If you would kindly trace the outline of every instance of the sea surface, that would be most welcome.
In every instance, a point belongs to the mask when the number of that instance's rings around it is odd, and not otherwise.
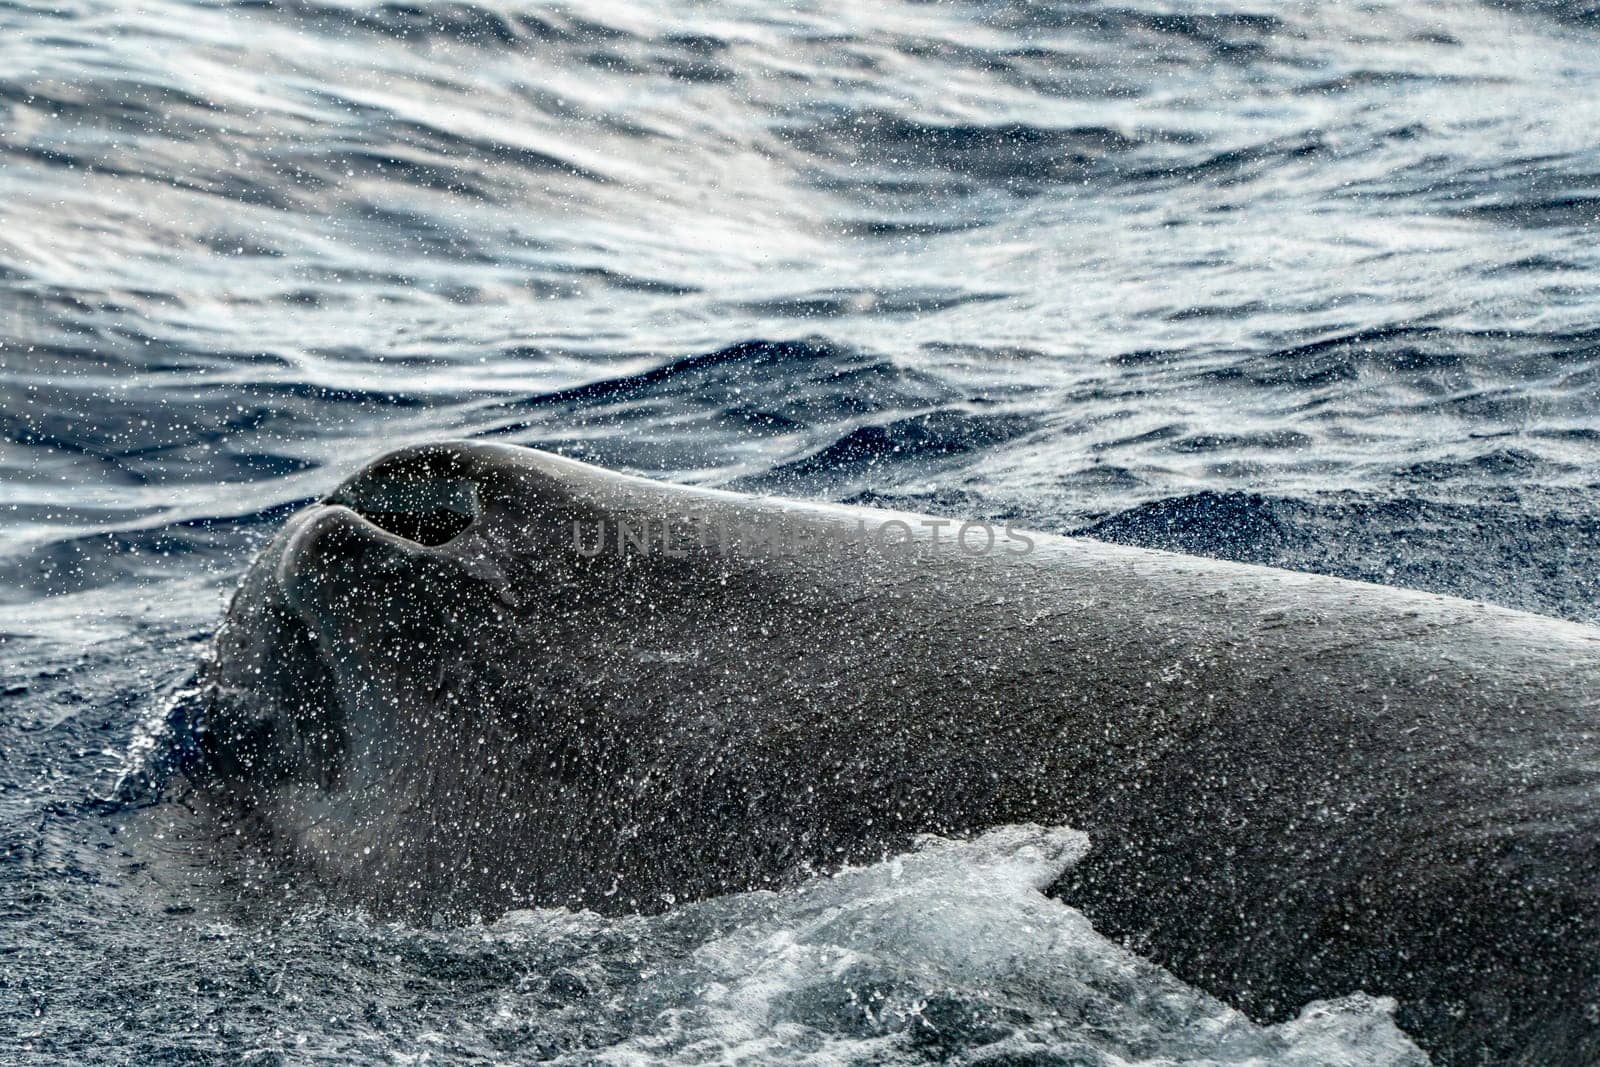
[[[1097,935],[1079,914],[1038,891],[1093,844],[1068,827],[1005,827],[774,892],[725,897],[634,920],[555,910],[486,917],[470,927],[396,925],[328,905],[292,881],[194,863],[179,838],[185,799],[160,781],[185,748],[171,715],[250,556],[292,510],[390,446],[451,436],[507,440],[680,482],[932,511],[1456,594],[1566,618],[1600,623],[1600,6],[1586,0],[1283,3],[1167,0],[439,2],[435,0],[0,0],[0,1064],[1416,1064],[1424,1061],[1375,996],[1309,1004],[1295,1018],[1254,1022]]]

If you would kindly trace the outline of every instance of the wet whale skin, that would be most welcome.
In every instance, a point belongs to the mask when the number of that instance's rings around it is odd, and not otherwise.
[[[285,525],[236,593],[208,668],[203,762],[194,775],[229,823],[338,893],[387,914],[463,918],[532,904],[648,912],[694,897],[785,883],[806,872],[876,859],[920,833],[963,834],[1015,821],[1068,824],[1090,833],[1092,853],[1051,888],[1109,934],[1261,1019],[1286,1018],[1307,1001],[1360,990],[1399,998],[1398,1020],[1440,1063],[1600,1062],[1600,630],[1453,598],[993,527],[962,532],[960,522],[663,485],[505,444],[449,443],[409,448],[381,458]]]

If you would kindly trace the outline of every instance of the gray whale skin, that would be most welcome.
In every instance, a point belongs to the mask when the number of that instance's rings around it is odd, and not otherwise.
[[[517,446],[444,442],[385,455],[287,523],[236,592],[208,668],[199,783],[231,827],[334,892],[384,913],[466,917],[532,904],[640,911],[879,857],[920,833],[961,834],[1023,820],[1085,829],[1093,851],[1051,889],[1107,933],[1263,1021],[1285,1017],[1309,1000],[1358,991],[1398,998],[1398,1020],[1439,1063],[1600,1063],[1600,630],[1449,597],[1047,535],[985,532],[919,516],[663,485]]]

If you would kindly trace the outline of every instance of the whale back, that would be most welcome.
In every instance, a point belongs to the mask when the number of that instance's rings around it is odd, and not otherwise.
[[[1051,890],[1177,974],[1264,1018],[1283,1018],[1308,1000],[1359,990],[1400,998],[1400,1022],[1449,1062],[1590,1062],[1599,1025],[1583,1006],[1600,1002],[1600,730],[1600,631],[1447,597],[922,516],[667,486],[516,447],[476,443],[418,447],[384,457],[291,521],[260,558],[233,601],[210,670],[206,784],[233,821],[337,891],[385,912],[467,915],[538,903],[639,911],[876,858],[923,833],[961,834],[1018,821],[1070,824],[1090,833],[1092,853]]]

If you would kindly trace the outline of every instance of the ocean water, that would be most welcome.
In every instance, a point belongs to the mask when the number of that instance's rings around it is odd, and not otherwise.
[[[1112,944],[1037,890],[1091,844],[1067,828],[1006,827],[774,893],[725,898],[629,921],[562,912],[517,913],[464,928],[400,927],[334,908],[251,862],[201,865],[183,848],[184,796],[143,787],[183,744],[160,730],[250,557],[287,514],[387,447],[444,436],[505,439],[671,480],[932,511],[1465,595],[1571,619],[1600,622],[1600,14],[1587,2],[874,2],[456,2],[0,0],[0,1063],[1420,1063],[1379,998],[1308,1005],[1295,1020],[1255,1023]]]

